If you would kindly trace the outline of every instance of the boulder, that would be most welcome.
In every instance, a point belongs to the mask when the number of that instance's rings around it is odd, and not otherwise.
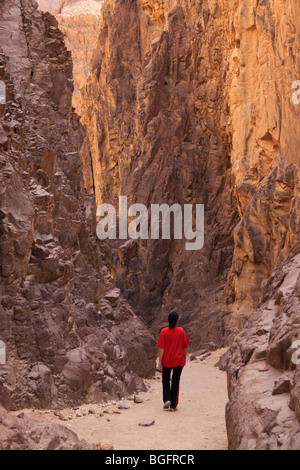
[[[42,422],[33,421],[27,418],[15,416],[9,413],[2,407],[0,407],[0,450],[96,450],[95,446],[84,441],[78,438],[76,434],[64,426]]]

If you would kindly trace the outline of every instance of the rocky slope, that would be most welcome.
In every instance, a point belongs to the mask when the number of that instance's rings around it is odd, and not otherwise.
[[[79,440],[76,434],[65,427],[60,425],[40,422],[35,422],[21,415],[17,417],[7,412],[4,408],[0,406],[0,450],[76,450],[96,450],[96,448],[83,440]]]
[[[36,11],[36,3],[29,0],[3,1],[0,6],[1,79],[5,81],[7,92],[7,105],[1,105],[0,242],[1,273],[0,278],[0,337],[7,345],[7,364],[0,367],[0,401],[8,410],[30,406],[39,407],[62,406],[86,400],[100,400],[113,395],[118,396],[144,386],[136,374],[141,376],[151,374],[154,368],[154,340],[115,287],[114,282],[103,263],[102,256],[95,234],[95,204],[93,196],[85,195],[79,151],[84,133],[71,104],[73,87],[71,58],[53,16]]]
[[[298,241],[289,256],[269,279],[264,291],[263,301],[259,308],[252,315],[244,330],[236,337],[227,357],[228,389],[230,399],[226,408],[226,417],[229,445],[229,449],[252,450],[296,450],[300,450],[300,428],[299,424],[300,412],[299,364],[300,359],[300,244]]]

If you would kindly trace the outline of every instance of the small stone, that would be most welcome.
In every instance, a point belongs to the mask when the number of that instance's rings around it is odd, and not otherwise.
[[[143,403],[143,401],[141,397],[135,396],[134,397],[134,403]]]
[[[59,419],[59,420],[63,421],[67,421],[69,418],[67,416],[66,417],[64,413],[60,412],[54,412],[54,415],[58,417]]]
[[[147,427],[151,426],[155,424],[155,420],[147,420],[145,421],[141,422],[140,421],[139,426]]]
[[[125,409],[123,410],[127,409],[130,409],[130,406],[126,404],[119,404],[118,407],[119,410]]]
[[[105,297],[109,302],[113,303],[117,302],[120,296],[120,289],[116,288],[115,288],[105,295]]]

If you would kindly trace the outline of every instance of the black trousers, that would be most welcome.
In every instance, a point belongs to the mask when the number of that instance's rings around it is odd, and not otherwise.
[[[164,403],[170,400],[171,408],[175,409],[177,407],[179,396],[179,387],[180,379],[183,367],[184,366],[172,367],[163,367],[162,373],[163,395],[163,399]],[[173,369],[172,378],[171,377],[171,373]]]

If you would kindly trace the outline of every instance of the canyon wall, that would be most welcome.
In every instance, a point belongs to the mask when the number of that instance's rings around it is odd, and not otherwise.
[[[293,362],[293,342],[299,337],[298,300],[299,269],[297,241],[299,237],[299,86],[299,5],[297,1],[269,0],[264,1],[214,0],[204,2],[186,1],[107,1],[103,4],[98,43],[91,64],[91,75],[82,90],[82,120],[87,132],[82,154],[85,184],[89,193],[95,193],[97,205],[108,201],[118,207],[118,195],[127,195],[130,203],[139,202],[149,206],[153,203],[205,203],[205,246],[200,252],[187,252],[181,241],[129,241],[103,246],[107,251],[106,260],[122,291],[136,311],[156,333],[171,309],[177,309],[195,347],[228,344],[241,329],[245,328],[235,340],[226,359],[230,398],[226,411],[229,445],[230,449],[299,449],[299,413],[298,368]]]
[[[80,89],[84,87],[90,74],[90,66],[93,55],[97,47],[97,43],[101,20],[101,8],[104,0],[38,0],[37,2],[40,10],[51,13],[56,16],[60,29],[63,33],[66,47],[72,53],[74,86],[73,99],[73,105],[79,115],[82,114]]]
[[[155,367],[155,341],[121,295],[103,262],[95,232],[95,199],[84,190],[81,161],[79,152],[85,132],[72,108],[73,81],[71,56],[66,48],[54,17],[37,11],[35,2],[28,0],[11,0],[0,3],[1,80],[6,83],[6,104],[1,104],[0,205],[0,339],[6,343],[7,364],[0,367],[0,401],[8,410],[29,407],[60,407],[88,400],[101,400],[145,388],[142,381],[138,376],[152,375]]]
[[[238,331],[244,326],[242,332],[236,337],[227,357],[227,368],[229,401],[226,408],[226,418],[229,449],[300,449],[299,404],[299,365],[296,342],[300,335],[299,322],[299,170],[300,160],[299,113],[300,104],[296,90],[300,74],[299,59],[300,10],[298,2],[286,2],[275,0],[266,2],[236,2],[237,9],[232,21],[236,38],[236,45],[232,52],[230,63],[230,81],[228,90],[232,120],[232,170],[235,177],[235,192],[241,219],[234,232],[235,247],[231,271],[228,280],[227,296],[232,302],[233,330]]]
[[[235,179],[235,191],[241,221],[234,231],[235,249],[229,283],[231,287],[230,296],[234,302],[234,310],[237,314],[238,328],[243,324],[243,319],[248,316],[261,299],[261,288],[271,274],[288,255],[299,235],[299,179],[298,172],[300,164],[299,149],[300,145],[299,126],[299,105],[293,98],[295,91],[292,87],[295,81],[299,79],[299,5],[297,1],[286,2],[278,0],[270,1],[246,1],[231,2],[233,7],[230,19],[235,37],[235,44],[230,57],[230,69],[228,86],[232,133],[232,148],[231,157],[232,169]]]
[[[93,0],[87,12],[81,0],[40,1],[41,7],[54,10],[74,59],[75,91],[73,102],[81,118],[73,113],[71,103],[73,88],[71,60],[52,16],[36,12],[29,0],[3,1],[0,7],[1,75],[7,84],[9,100],[1,115],[0,139],[1,145],[1,300],[0,331],[8,346],[8,365],[0,369],[0,401],[8,407],[62,405],[84,399],[101,399],[143,386],[134,374],[146,375],[153,372],[155,341],[143,322],[157,335],[169,311],[176,309],[195,349],[204,346],[210,348],[233,343],[222,365],[227,369],[229,402],[225,411],[230,449],[299,449],[299,367],[294,361],[293,343],[299,336],[299,91],[299,0],[206,0],[104,0],[100,14]],[[128,204],[143,203],[150,209],[152,203],[205,204],[205,243],[201,251],[186,251],[185,240],[135,240],[100,241],[96,239],[96,205],[110,202],[117,208],[119,195],[128,196]]]
[[[222,15],[217,14],[204,28],[201,22],[203,7],[197,3],[185,4],[178,2],[144,2],[108,1],[102,6],[103,20],[96,51],[91,66],[91,77],[82,92],[85,109],[81,120],[87,130],[85,171],[90,173],[88,191],[95,191],[97,204],[104,202],[118,206],[118,195],[128,196],[128,204],[141,203],[149,207],[154,203],[181,204],[205,204],[205,245],[201,251],[186,251],[184,240],[166,240],[120,241],[114,245],[109,267],[117,279],[118,285],[135,310],[156,332],[165,323],[167,312],[178,309],[182,325],[186,327],[195,347],[212,342],[221,344],[228,329],[228,310],[222,298],[234,248],[232,232],[238,221],[230,160],[231,138],[229,130],[230,122],[228,98],[224,91],[227,69],[227,52],[223,53],[224,32]]]
[[[81,90],[83,107],[79,110],[88,133],[82,151],[85,183],[89,193],[95,193],[97,204],[105,202],[118,206],[118,195],[127,195],[131,203],[139,202],[149,206],[153,203],[205,204],[205,245],[201,251],[188,253],[181,241],[166,241],[120,242],[110,247],[115,255],[109,266],[119,286],[136,311],[158,330],[170,309],[177,309],[196,347],[212,341],[220,345],[233,338],[234,333],[241,329],[261,299],[262,287],[271,274],[288,255],[299,234],[299,135],[297,131],[299,108],[291,99],[295,91],[292,87],[299,74],[299,43],[297,1],[291,1],[288,6],[282,1],[249,2],[234,0],[227,2],[213,0],[206,2],[180,1],[107,1],[103,4],[98,43],[91,65],[91,77]]]
[[[66,0],[62,0],[57,3],[55,11],[55,15],[59,25],[60,30],[64,33],[66,48],[72,52],[74,85],[73,105],[80,116],[83,112],[81,104],[81,88],[84,87],[90,74],[90,66],[92,57],[96,50],[101,20],[101,7],[104,0],[86,0],[82,1]]]

